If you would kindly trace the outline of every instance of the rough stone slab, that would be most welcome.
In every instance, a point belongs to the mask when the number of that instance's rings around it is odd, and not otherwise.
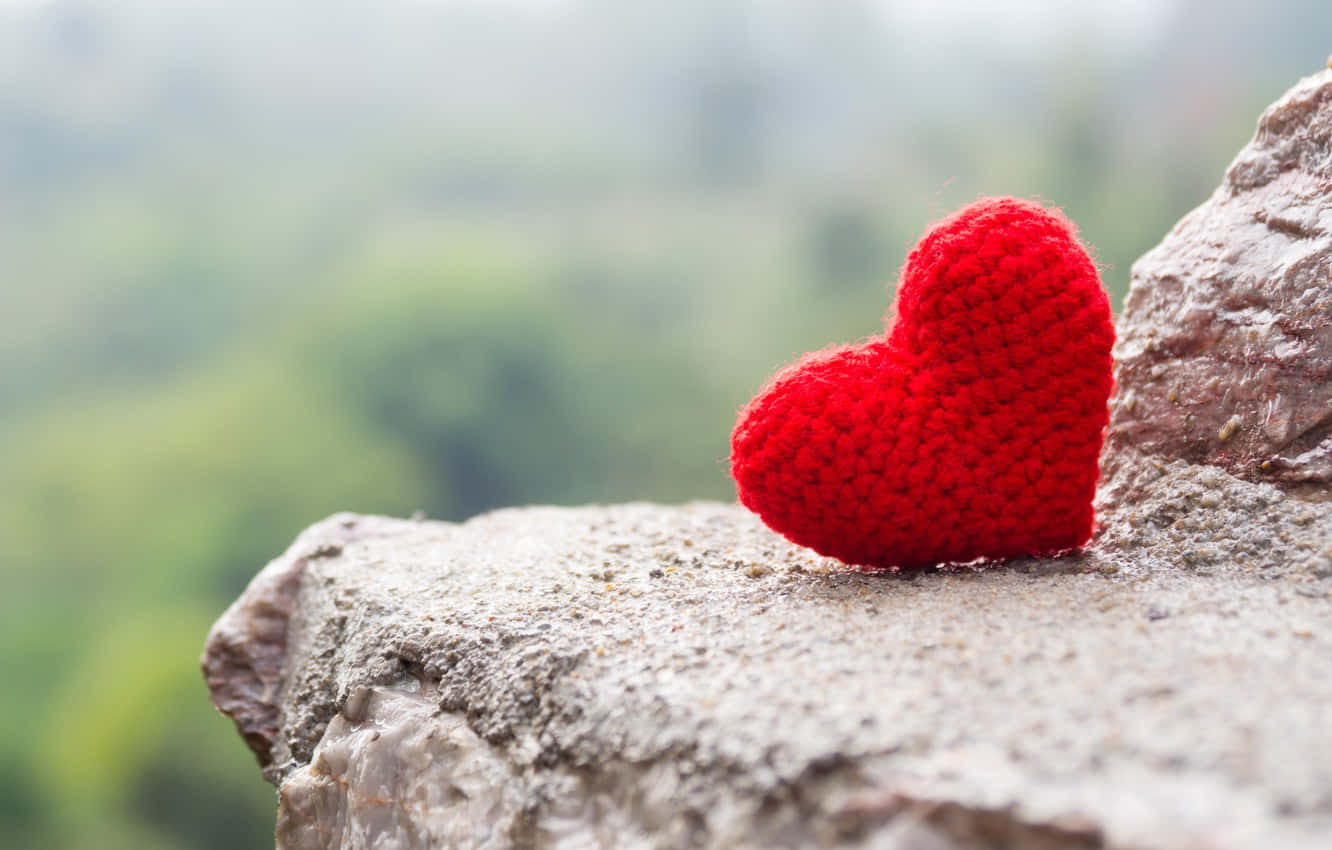
[[[1332,832],[1332,515],[1269,486],[1239,481],[1213,468],[1143,461],[1139,489],[1158,493],[1129,509],[1109,509],[1107,529],[1092,550],[1070,558],[900,575],[862,575],[782,541],[737,505],[505,509],[459,525],[340,515],[315,526],[264,571],[217,625],[204,658],[215,695],[249,680],[242,647],[255,646],[255,669],[271,669],[275,611],[289,611],[277,687],[244,689],[248,717],[272,714],[278,722],[247,729],[270,778],[280,784],[280,848],[863,847],[888,848],[1315,848]]]
[[[1332,492],[1332,73],[1329,69],[1301,81],[1262,114],[1254,139],[1238,154],[1212,198],[1183,218],[1157,247],[1135,262],[1115,353],[1120,390],[1112,411],[1110,469],[1113,474],[1118,449],[1132,446],[1157,456],[1214,464],[1245,479],[1268,481],[1309,498],[1327,499]]]
[[[338,525],[319,524],[306,531],[290,548],[303,554],[284,561],[281,569],[268,568],[255,577],[245,594],[211,630],[204,667],[205,676],[215,706],[234,720],[241,735],[263,764],[268,762],[268,753],[278,732],[279,713],[276,696],[283,684],[283,670],[287,662],[288,625],[308,560],[340,552],[342,546],[354,540],[364,538],[374,523],[357,522]]]

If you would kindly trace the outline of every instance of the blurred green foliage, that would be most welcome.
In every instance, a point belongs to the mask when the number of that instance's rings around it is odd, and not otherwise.
[[[1063,204],[1094,246],[1113,295],[1123,297],[1130,262],[1211,189],[1263,104],[1320,63],[1329,32],[1310,1],[1269,4],[1261,39],[1244,3],[1208,4],[1205,45],[1196,38],[1200,6],[1181,0],[1135,40],[1104,40],[1090,23],[1075,38],[1031,41],[973,29],[928,43],[886,2],[754,4],[736,0],[506,4],[202,2],[180,6],[111,0],[0,7],[0,578],[0,847],[246,849],[270,843],[274,800],[241,742],[208,704],[196,662],[207,627],[257,570],[308,524],[340,509],[457,519],[510,503],[731,498],[724,462],[733,413],[774,367],[801,351],[879,331],[900,258],[930,220],[983,193],[1015,193]]]

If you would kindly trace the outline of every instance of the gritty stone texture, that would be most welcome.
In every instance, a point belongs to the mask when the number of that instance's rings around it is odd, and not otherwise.
[[[274,696],[281,686],[283,666],[287,661],[287,628],[307,560],[339,553],[342,545],[365,536],[366,524],[352,523],[332,528],[317,526],[298,539],[292,548],[304,554],[286,562],[282,568],[265,570],[253,580],[246,593],[215,626],[210,635],[204,672],[215,705],[234,720],[243,739],[263,762],[277,732],[278,710]],[[314,546],[306,545],[311,537],[318,541]]]
[[[1332,491],[1332,199],[1332,70],[1304,79],[1262,114],[1254,140],[1240,152],[1211,198],[1180,221],[1162,242],[1134,264],[1116,351],[1120,392],[1114,404],[1110,437],[1112,451],[1132,445],[1154,455],[1217,465],[1239,477],[1272,482],[1298,495],[1325,500]]]
[[[1128,508],[1107,508],[1107,529],[1090,550],[1072,557],[899,575],[858,574],[783,541],[737,505],[505,509],[459,525],[340,515],[309,529],[218,622],[204,659],[214,693],[232,693],[231,680],[251,681],[240,648],[253,633],[257,664],[268,666],[276,598],[286,599],[285,654],[276,688],[245,690],[252,705],[241,715],[278,718],[248,733],[280,794],[278,845],[287,848],[534,848],[803,847],[948,848],[1315,848],[1332,829],[1332,602],[1332,516],[1273,487],[1238,480],[1214,468],[1144,460],[1138,489],[1155,493]]]

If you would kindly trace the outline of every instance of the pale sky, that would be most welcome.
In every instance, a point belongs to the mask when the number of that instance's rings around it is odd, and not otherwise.
[[[993,35],[997,52],[1020,52],[1050,44],[1064,33],[1074,33],[1083,38],[1092,33],[1098,42],[1127,47],[1145,47],[1153,41],[1179,0],[870,0],[907,28],[924,34],[959,35],[971,38]],[[463,1],[470,5],[493,4],[554,10],[572,0],[403,0],[407,2],[444,4]],[[62,0],[0,0],[0,11],[58,5]],[[755,5],[779,6],[786,0],[755,0]],[[190,0],[162,0],[163,5],[179,5]]]
[[[1174,4],[1171,0],[872,0],[876,4],[893,10],[895,15],[909,22],[933,28],[964,27],[968,29],[985,29],[997,26],[1044,32],[1057,31],[1063,24],[1096,21],[1112,32],[1140,33],[1152,30]],[[488,2],[537,7],[556,7],[570,0],[488,0]],[[0,0],[0,7],[28,7],[54,4],[61,0]],[[413,0],[417,2],[449,3],[457,0]],[[759,0],[777,3],[781,0]]]

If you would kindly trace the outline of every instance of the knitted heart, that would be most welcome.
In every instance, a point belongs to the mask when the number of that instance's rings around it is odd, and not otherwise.
[[[1114,334],[1107,296],[1072,224],[1056,211],[1010,197],[980,200],[936,225],[909,253],[901,275],[895,320],[888,333],[857,345],[815,351],[777,373],[742,411],[732,436],[731,467],[741,502],[788,539],[857,566],[914,568],[940,563],[1055,553],[1084,545],[1093,531],[1093,500],[1112,377],[1110,352]]]

